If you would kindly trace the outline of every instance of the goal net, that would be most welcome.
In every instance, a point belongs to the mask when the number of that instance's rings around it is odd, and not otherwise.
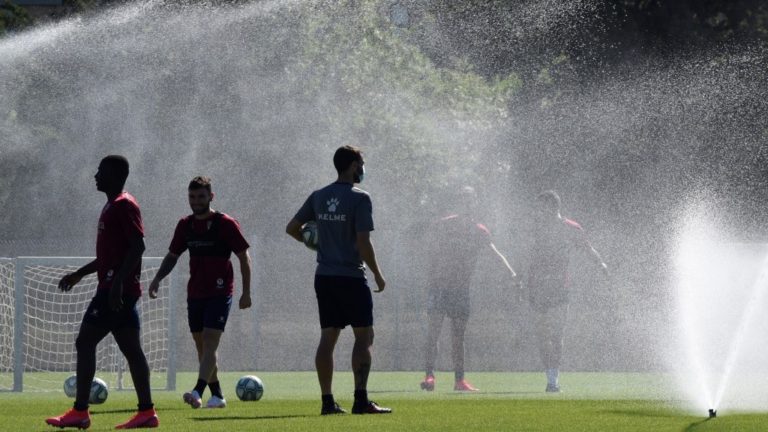
[[[21,257],[14,259],[0,259],[0,390],[29,391],[60,391],[66,378],[74,373],[76,365],[75,341],[83,315],[96,290],[97,281],[94,274],[84,278],[68,293],[58,290],[58,283],[62,276],[89,262],[94,258]],[[175,360],[172,346],[174,327],[170,324],[174,318],[173,296],[171,292],[172,280],[169,276],[164,281],[156,300],[143,295],[137,304],[141,319],[141,340],[151,372],[151,386],[156,389],[173,389],[175,385]],[[126,361],[110,333],[97,347],[97,377],[105,380],[111,389],[129,389],[133,385]],[[161,258],[142,258],[141,286],[146,290],[160,265]]]

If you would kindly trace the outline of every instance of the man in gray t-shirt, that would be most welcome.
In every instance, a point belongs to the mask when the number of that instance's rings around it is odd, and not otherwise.
[[[315,360],[322,396],[321,415],[346,413],[335,401],[332,394],[333,352],[341,330],[348,325],[352,326],[355,338],[352,357],[355,386],[353,414],[373,414],[390,413],[391,409],[381,407],[367,398],[367,382],[371,365],[371,348],[373,340],[373,309],[372,298],[365,274],[366,263],[373,274],[378,288],[376,292],[382,292],[386,283],[379,268],[369,234],[373,230],[372,203],[369,194],[353,185],[362,181],[365,173],[363,157],[359,149],[351,146],[339,147],[334,156],[334,165],[338,173],[338,181],[312,193],[286,227],[286,232],[297,241],[304,242],[301,231],[307,222],[314,221],[317,225],[319,243],[317,249],[317,268],[315,278],[315,289],[319,310],[321,329],[321,337]]]

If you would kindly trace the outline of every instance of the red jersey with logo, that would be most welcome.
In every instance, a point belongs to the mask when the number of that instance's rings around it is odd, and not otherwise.
[[[234,274],[230,257],[232,253],[238,254],[248,249],[249,245],[242,233],[239,223],[233,218],[223,213],[216,212],[211,217],[201,220],[191,215],[181,219],[178,223],[169,249],[171,253],[178,255],[189,249],[190,253],[190,277],[187,288],[188,298],[197,299],[228,295],[232,295],[234,291]]]
[[[431,228],[430,236],[431,252],[430,274],[433,282],[439,284],[443,288],[457,287],[467,290],[481,250],[491,244],[490,232],[485,225],[475,222],[469,217],[458,215],[450,215],[439,220]]]
[[[97,290],[110,289],[114,282],[114,278],[119,271],[124,261],[132,239],[139,237],[144,238],[143,223],[139,206],[135,198],[127,192],[123,192],[115,198],[107,202],[103,208],[99,219],[96,250],[98,285]],[[123,295],[139,297],[141,293],[140,281],[141,269],[141,261],[136,266],[126,277],[123,283]]]

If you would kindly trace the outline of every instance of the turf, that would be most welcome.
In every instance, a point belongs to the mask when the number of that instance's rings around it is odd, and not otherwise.
[[[157,391],[153,392],[163,431],[310,431],[314,432],[367,430],[384,431],[502,431],[688,431],[763,430],[768,422],[768,414],[730,413],[708,421],[702,414],[683,411],[663,375],[645,374],[572,373],[562,375],[563,393],[554,395],[543,393],[543,374],[517,373],[472,373],[467,376],[482,391],[473,395],[452,392],[452,376],[447,373],[437,374],[437,390],[429,393],[420,391],[417,385],[422,375],[412,372],[374,372],[369,384],[371,398],[394,409],[394,414],[378,416],[319,416],[319,398],[315,375],[311,372],[284,372],[280,373],[257,373],[265,383],[265,396],[258,402],[239,402],[234,395],[234,383],[243,373],[222,374],[222,384],[230,406],[220,410],[193,410],[181,401],[181,392],[193,384],[195,377],[191,372],[178,374],[178,392]],[[42,423],[45,417],[62,412],[71,406],[72,400],[65,397],[60,389],[46,392],[0,393],[0,430],[17,431],[36,431],[55,430]],[[112,391],[106,403],[92,407],[92,430],[112,430],[114,425],[127,419],[135,409],[135,394],[131,391]],[[334,384],[337,400],[346,408],[351,408],[351,373],[338,372]]]

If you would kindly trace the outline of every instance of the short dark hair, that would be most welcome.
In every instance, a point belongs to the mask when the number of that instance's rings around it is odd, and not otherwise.
[[[561,206],[561,200],[559,196],[556,191],[552,190],[547,190],[542,192],[537,195],[536,200],[545,204],[553,210],[559,211]]]
[[[118,180],[122,184],[124,184],[129,174],[129,163],[127,159],[123,156],[119,155],[109,155],[104,157],[101,162],[109,167],[110,173],[114,175],[116,180]]]
[[[360,149],[354,146],[346,145],[337,149],[333,158],[334,166],[339,174],[348,169],[353,162],[362,160],[362,153]]]
[[[206,189],[210,194],[212,191],[211,184],[211,178],[204,176],[197,176],[193,178],[189,184],[188,189],[191,190]]]

